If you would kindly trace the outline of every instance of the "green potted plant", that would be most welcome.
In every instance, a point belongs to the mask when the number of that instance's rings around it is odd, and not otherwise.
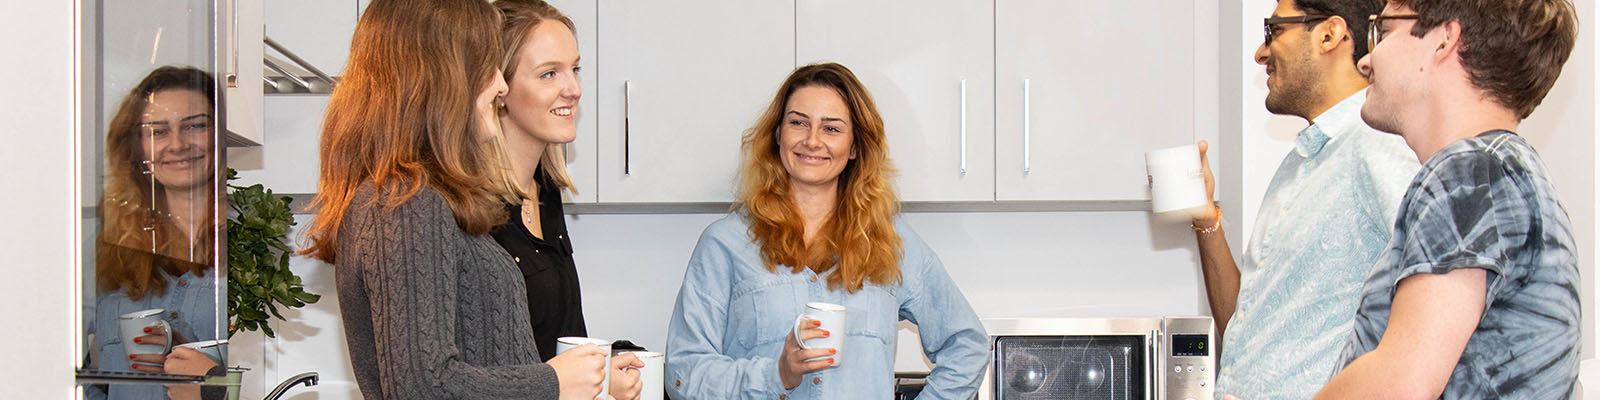
[[[276,337],[268,322],[268,316],[283,320],[278,307],[299,308],[319,300],[321,296],[304,291],[302,280],[289,269],[289,259],[295,252],[284,242],[291,228],[295,223],[289,204],[292,200],[289,196],[275,197],[271,191],[260,184],[242,187],[229,183],[229,212],[227,223],[228,268],[227,272],[228,324],[229,337],[241,330],[260,331],[269,337]],[[237,178],[237,172],[229,167],[226,178],[230,183]]]

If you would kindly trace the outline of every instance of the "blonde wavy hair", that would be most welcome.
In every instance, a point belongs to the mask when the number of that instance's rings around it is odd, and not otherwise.
[[[170,90],[194,91],[205,96],[208,104],[215,104],[214,81],[210,74],[192,67],[163,66],[152,71],[126,95],[110,121],[105,145],[107,161],[104,193],[99,208],[103,219],[96,248],[95,275],[97,290],[103,293],[123,290],[130,299],[139,300],[150,293],[164,293],[167,282],[162,275],[179,276],[187,272],[204,277],[214,263],[212,258],[216,235],[214,230],[216,193],[211,191],[204,203],[210,205],[197,225],[203,227],[194,238],[187,237],[166,212],[166,188],[148,169],[146,157],[141,143],[141,120],[152,96],[158,92]]]
[[[762,259],[769,271],[776,272],[779,264],[786,265],[795,273],[808,266],[817,273],[835,271],[826,278],[830,289],[856,293],[868,282],[888,286],[900,282],[899,263],[903,248],[901,240],[893,225],[893,217],[899,212],[899,202],[890,181],[894,171],[889,158],[882,119],[868,91],[849,69],[837,63],[804,65],[791,73],[755,124],[742,137],[742,163],[736,209],[742,209],[751,219],[750,233],[761,248]],[[790,97],[798,88],[810,86],[830,88],[840,95],[850,110],[850,124],[853,129],[851,148],[857,156],[844,167],[838,180],[840,193],[831,218],[820,228],[812,245],[805,244],[805,224],[790,191],[790,177],[781,160],[777,134]]]

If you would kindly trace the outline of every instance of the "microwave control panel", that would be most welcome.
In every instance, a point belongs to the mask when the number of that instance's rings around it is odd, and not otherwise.
[[[1212,319],[1208,317],[1167,317],[1164,322],[1164,361],[1163,365],[1165,378],[1164,398],[1168,400],[1205,400],[1214,399],[1216,370],[1214,344],[1214,329]]]

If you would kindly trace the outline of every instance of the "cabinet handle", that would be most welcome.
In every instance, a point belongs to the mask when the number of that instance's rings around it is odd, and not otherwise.
[[[1031,78],[1025,78],[1023,90],[1023,132],[1024,162],[1023,171],[1024,175],[1028,174],[1031,169],[1031,95],[1030,91],[1031,83]]]
[[[631,93],[632,89],[631,80],[625,80],[624,85],[624,175],[627,176],[631,175],[631,156],[630,152],[631,148]]]
[[[967,81],[963,77],[960,81],[960,160],[959,171],[963,176],[967,171]]]
[[[235,88],[239,86],[237,81],[239,52],[238,17],[239,13],[238,6],[238,0],[232,0],[230,10],[231,18],[231,35],[230,39],[232,43],[231,50],[231,66],[229,72],[225,77],[226,86],[230,88]]]

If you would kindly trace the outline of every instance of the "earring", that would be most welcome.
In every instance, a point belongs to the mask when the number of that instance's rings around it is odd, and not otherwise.
[[[500,109],[505,109],[506,105],[504,101],[504,95],[498,95],[495,97],[494,104],[495,108]]]

